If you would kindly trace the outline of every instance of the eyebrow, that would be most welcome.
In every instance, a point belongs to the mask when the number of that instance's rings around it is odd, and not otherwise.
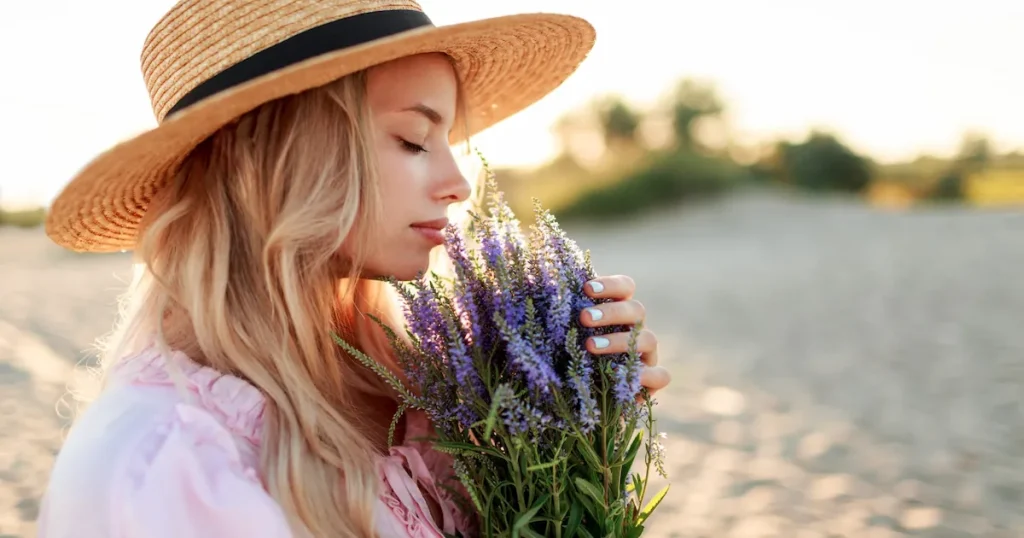
[[[410,107],[403,109],[403,111],[410,111],[420,113],[433,123],[433,124],[438,125],[442,122],[442,118],[441,114],[432,108],[424,104],[420,103]]]

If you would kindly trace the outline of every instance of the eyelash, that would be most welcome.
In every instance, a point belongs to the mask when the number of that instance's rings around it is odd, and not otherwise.
[[[426,153],[427,151],[423,146],[413,143],[399,137],[399,141],[403,148],[412,153]]]

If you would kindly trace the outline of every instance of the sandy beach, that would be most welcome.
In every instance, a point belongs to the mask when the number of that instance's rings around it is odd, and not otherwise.
[[[673,387],[658,397],[659,426],[667,433],[668,467],[672,489],[645,537],[890,537],[908,535],[949,538],[1024,536],[1024,335],[1019,327],[1024,307],[1024,212],[938,207],[893,214],[843,199],[809,201],[798,197],[749,193],[628,223],[569,229],[581,245],[592,250],[598,272],[631,274],[674,376]],[[84,256],[65,253],[48,243],[40,230],[0,229],[0,520],[0,538],[34,537],[34,521],[54,456],[59,450],[68,411],[61,403],[68,384],[94,339],[108,330],[115,316],[115,300],[130,271],[127,254]]]

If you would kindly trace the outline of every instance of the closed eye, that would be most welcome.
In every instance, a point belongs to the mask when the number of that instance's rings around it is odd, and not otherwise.
[[[398,140],[404,149],[412,153],[423,153],[427,152],[424,146],[413,143],[399,137]]]

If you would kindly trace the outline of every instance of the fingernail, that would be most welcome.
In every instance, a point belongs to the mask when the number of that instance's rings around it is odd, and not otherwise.
[[[593,321],[600,321],[603,317],[602,311],[596,308],[587,308],[586,310],[590,315]]]
[[[590,281],[588,284],[591,288],[594,293],[599,293],[603,292],[605,288],[604,288],[603,284],[597,281]]]
[[[602,337],[594,337],[592,340],[594,345],[596,349],[602,349],[606,348],[610,345],[610,341],[606,338]]]

